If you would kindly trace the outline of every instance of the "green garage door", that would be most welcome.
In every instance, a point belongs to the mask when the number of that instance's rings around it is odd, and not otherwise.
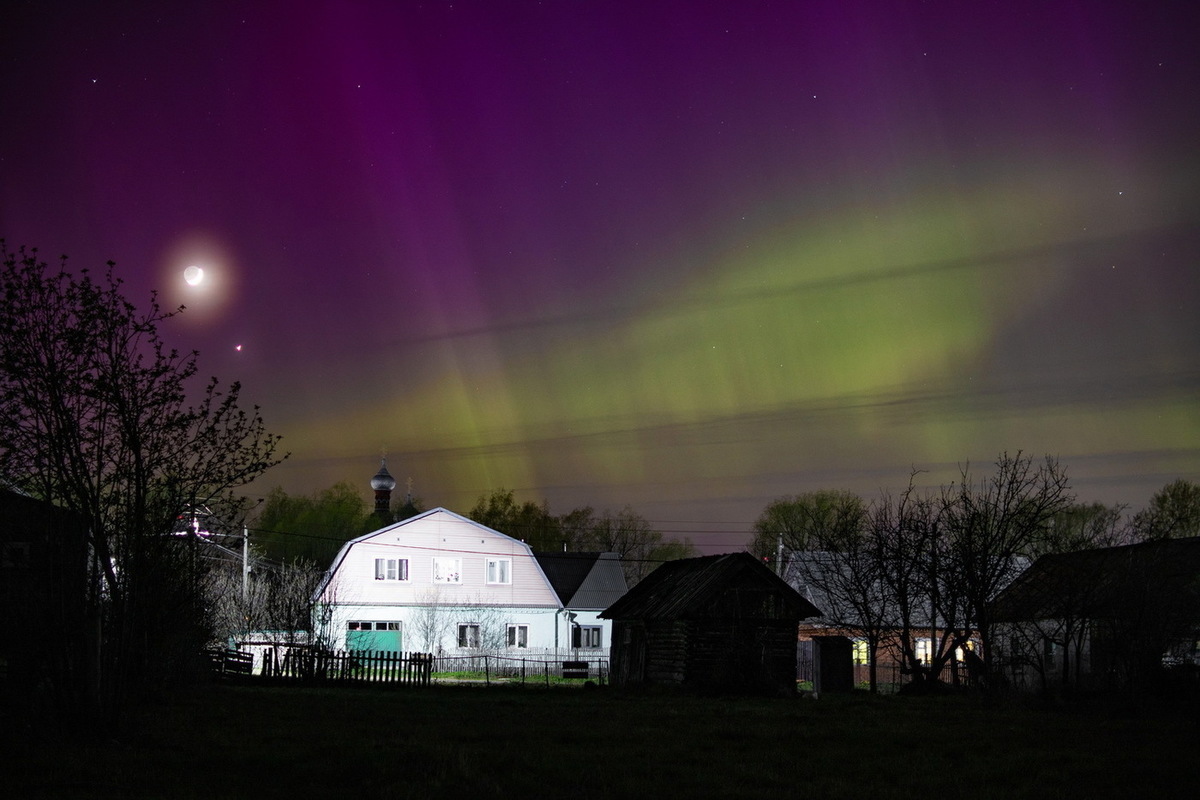
[[[353,621],[348,624],[346,636],[346,649],[350,651],[385,651],[402,652],[402,634],[400,622],[394,621]]]

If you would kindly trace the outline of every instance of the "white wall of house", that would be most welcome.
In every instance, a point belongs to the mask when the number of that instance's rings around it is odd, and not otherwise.
[[[567,652],[575,642],[567,613],[528,545],[441,508],[348,541],[334,560],[331,571],[318,594],[317,634],[334,649],[350,649],[399,640],[401,650],[465,656],[482,650],[522,652]],[[598,611],[576,611],[575,624],[583,627],[577,640],[583,650],[606,653],[611,641],[610,622],[598,619]]]

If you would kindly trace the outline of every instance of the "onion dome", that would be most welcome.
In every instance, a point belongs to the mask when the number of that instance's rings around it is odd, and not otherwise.
[[[383,491],[390,492],[396,487],[396,481],[389,473],[386,466],[386,459],[382,459],[379,471],[375,474],[371,480],[371,488],[376,491]]]

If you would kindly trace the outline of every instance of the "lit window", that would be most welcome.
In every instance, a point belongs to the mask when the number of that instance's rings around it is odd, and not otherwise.
[[[932,651],[932,641],[928,638],[920,638],[915,640],[915,653],[917,660],[920,664],[927,665],[931,663]]]
[[[511,584],[511,559],[488,559],[486,563],[486,582],[489,584]]]
[[[434,557],[433,562],[433,582],[441,584],[461,584],[461,559],[455,558]]]
[[[869,663],[869,650],[867,640],[858,639],[853,641],[853,660],[855,665],[865,665]]]
[[[377,558],[375,561],[375,580],[408,581],[408,559],[393,559]]]
[[[572,633],[572,646],[575,648],[596,649],[601,647],[602,637],[602,628],[599,626],[574,626]]]
[[[458,648],[480,648],[480,626],[477,624],[459,624],[458,629]]]
[[[528,648],[528,625],[509,625],[507,629],[507,646],[511,648]]]

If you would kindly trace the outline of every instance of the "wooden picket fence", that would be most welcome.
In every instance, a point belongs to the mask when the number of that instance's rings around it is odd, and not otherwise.
[[[433,656],[425,653],[384,651],[333,651],[301,647],[286,648],[281,658],[277,650],[268,651],[259,674],[262,678],[312,684],[394,684],[426,686],[431,683]]]
[[[203,651],[203,655],[207,658],[210,668],[214,674],[222,676],[239,676],[252,674],[253,668],[253,659],[250,653],[244,653],[231,649],[222,649],[212,648]]]

